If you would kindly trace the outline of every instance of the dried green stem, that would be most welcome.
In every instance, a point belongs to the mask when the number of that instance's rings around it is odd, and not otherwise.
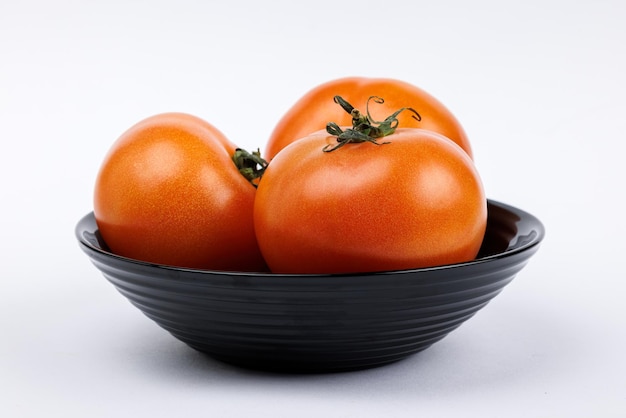
[[[333,146],[327,144],[323,149],[324,152],[330,152],[339,148],[348,143],[353,143],[368,142],[378,145],[386,144],[390,142],[378,142],[377,139],[393,134],[398,126],[398,121],[397,116],[404,111],[409,111],[413,113],[412,117],[418,121],[422,119],[417,111],[409,107],[404,107],[398,110],[382,121],[377,121],[373,119],[368,108],[371,100],[380,105],[384,103],[384,99],[378,96],[370,96],[367,102],[365,115],[340,96],[335,96],[334,101],[338,104],[348,113],[352,116],[352,127],[344,130],[339,127],[335,122],[328,122],[326,129],[329,134],[337,137],[337,144]]]
[[[251,153],[238,147],[232,157],[233,162],[243,176],[255,187],[256,187],[269,163],[261,157],[260,150],[254,151]]]

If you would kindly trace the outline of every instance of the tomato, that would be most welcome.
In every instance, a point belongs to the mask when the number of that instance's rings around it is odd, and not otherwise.
[[[191,115],[179,113],[166,113],[149,117],[127,130],[113,145],[103,162],[97,177],[94,196],[94,212],[100,233],[111,251],[122,256],[154,263],[184,267],[220,270],[262,271],[267,269],[257,244],[252,215],[256,189],[253,184],[241,175],[232,158],[237,148],[220,131],[206,121]]]
[[[270,163],[258,187],[254,210],[254,222],[260,248],[271,271],[277,273],[331,273],[368,272],[416,268],[468,261],[475,258],[482,243],[487,221],[487,204],[481,180],[471,158],[458,145],[441,135],[424,129],[400,128],[379,141],[337,144],[338,138],[323,131],[317,132],[293,142],[280,151]]]
[[[464,129],[456,118],[442,103],[425,91],[411,84],[396,79],[351,77],[334,80],[320,85],[308,92],[295,103],[280,120],[271,135],[266,145],[264,156],[267,160],[273,159],[278,152],[290,143],[311,133],[325,128],[327,122],[334,122],[341,126],[350,124],[350,117],[333,103],[333,96],[340,95],[357,108],[363,110],[369,97],[376,96],[383,98],[385,103],[370,108],[372,115],[376,120],[376,115],[387,115],[399,108],[408,107],[415,109],[421,117],[419,123],[408,114],[400,115],[399,122],[402,127],[413,127],[435,131],[455,142],[472,158],[472,153],[470,143]]]

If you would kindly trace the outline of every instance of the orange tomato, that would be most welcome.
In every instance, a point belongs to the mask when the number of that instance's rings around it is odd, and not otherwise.
[[[280,120],[271,135],[266,145],[264,156],[268,161],[272,160],[280,150],[292,142],[316,131],[324,129],[328,122],[334,122],[341,126],[350,125],[350,116],[341,110],[333,100],[333,96],[341,96],[362,112],[366,110],[368,97],[375,96],[383,98],[385,103],[370,106],[372,115],[376,120],[378,115],[386,116],[403,107],[414,108],[422,118],[419,122],[412,118],[410,114],[401,114],[398,118],[400,126],[407,128],[412,127],[434,131],[448,138],[459,145],[472,158],[472,152],[469,140],[463,128],[457,119],[442,103],[425,91],[411,84],[396,79],[351,77],[334,80],[320,85],[308,92],[295,103]]]
[[[220,131],[206,121],[191,115],[179,113],[166,113],[147,118],[129,129],[116,141],[103,162],[96,181],[94,197],[94,212],[100,233],[112,252],[125,257],[161,264],[195,268],[238,271],[263,271],[267,269],[259,250],[254,231],[252,215],[256,189],[238,170],[231,158],[237,148]]]
[[[337,138],[322,131],[293,142],[280,151],[270,163],[258,187],[254,210],[254,223],[260,248],[269,268],[276,273],[333,273],[366,272],[418,268],[467,261],[476,257],[482,242],[487,222],[487,204],[482,184],[471,158],[458,145],[441,135],[424,129],[400,128],[374,144],[369,142],[347,143],[329,152],[325,152],[337,146]]]

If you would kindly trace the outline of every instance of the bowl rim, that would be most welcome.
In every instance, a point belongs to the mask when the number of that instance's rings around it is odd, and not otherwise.
[[[96,239],[97,227],[93,210],[83,216],[76,225],[74,231],[79,244],[84,248],[105,257],[136,265],[172,271],[206,275],[234,276],[279,278],[283,277],[325,277],[360,276],[414,273],[451,269],[480,264],[500,259],[508,258],[517,254],[525,252],[540,245],[545,236],[545,226],[537,217],[523,210],[505,203],[491,199],[487,199],[488,207],[492,206],[513,213],[519,217],[517,224],[525,223],[527,232],[531,235],[529,239],[521,244],[497,253],[488,255],[465,262],[411,269],[350,273],[325,273],[321,274],[256,272],[199,269],[160,264],[122,256],[102,248],[98,245],[94,245],[92,241]],[[525,236],[518,230],[512,240]],[[87,233],[94,235],[91,241],[85,237]],[[92,225],[96,228],[87,228]]]

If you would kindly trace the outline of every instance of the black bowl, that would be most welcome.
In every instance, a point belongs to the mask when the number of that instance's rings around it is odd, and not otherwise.
[[[220,360],[247,367],[296,372],[326,372],[352,370],[378,366],[393,362],[425,349],[443,338],[482,308],[510,282],[538,249],[545,232],[542,223],[532,215],[516,208],[489,200],[487,232],[479,256],[471,262],[420,269],[374,273],[331,275],[310,275],[230,272],[187,269],[153,264],[121,257],[108,251],[99,234],[92,212],[79,221],[75,230],[81,248],[104,275],[129,301],[160,326],[185,343]]]

